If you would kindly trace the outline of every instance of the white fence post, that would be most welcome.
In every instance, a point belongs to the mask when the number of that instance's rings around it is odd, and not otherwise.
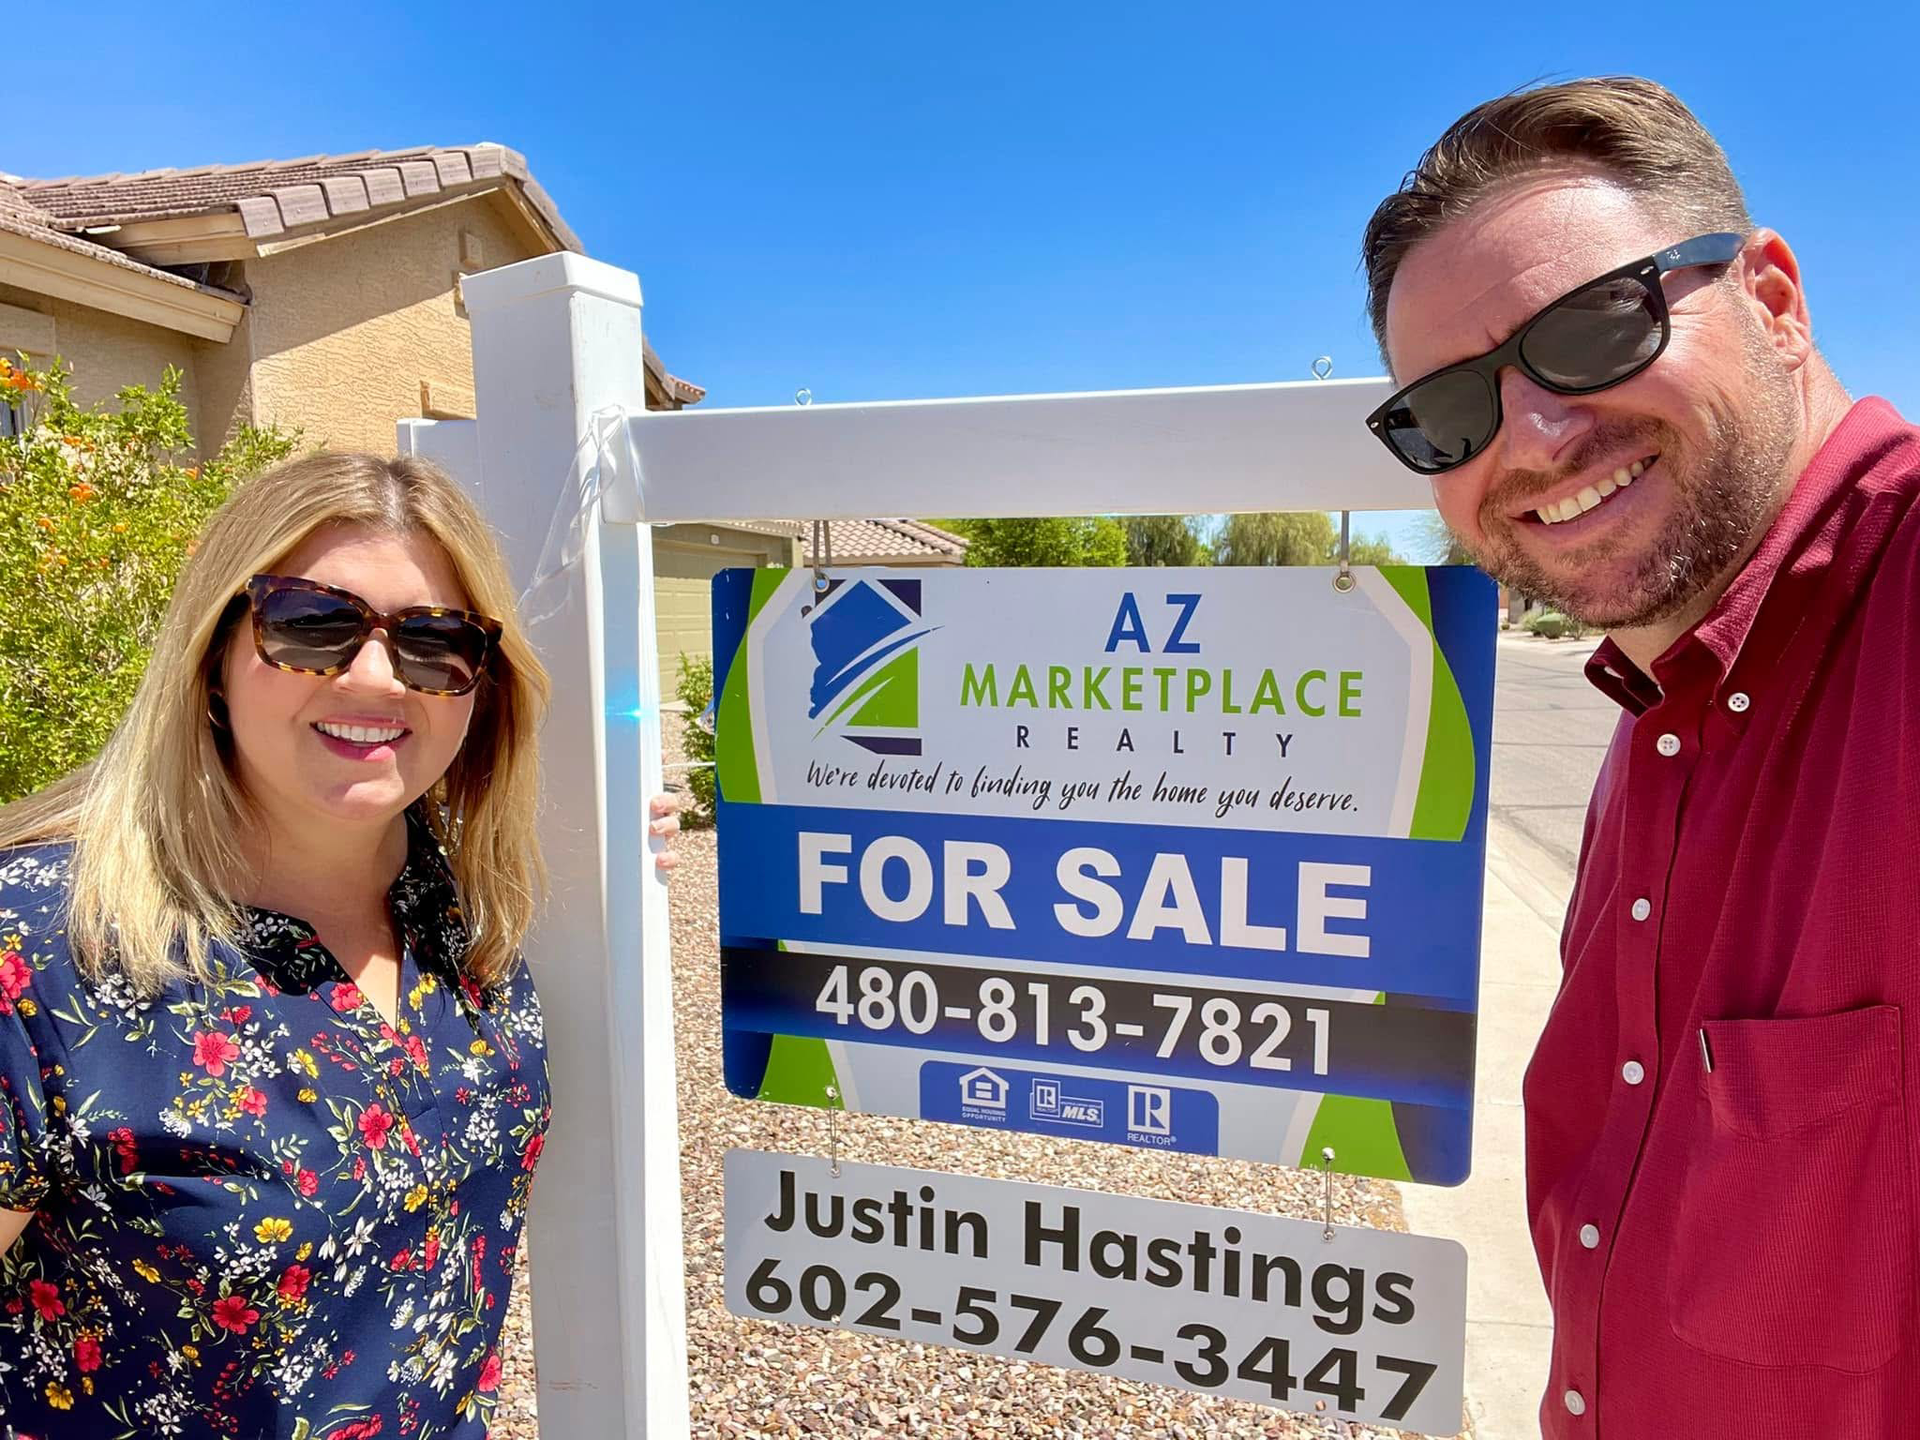
[[[661,788],[659,694],[649,530],[633,522],[630,479],[612,524],[597,510],[586,525],[580,562],[560,582],[568,607],[532,631],[553,682],[552,705],[541,737],[546,803],[540,834],[552,881],[551,906],[525,947],[546,1009],[555,1114],[534,1191],[530,1229],[540,1428],[547,1435],[685,1440],[689,1427],[678,1135],[666,889],[653,867],[646,800]],[[452,460],[504,538],[516,583],[524,588],[534,575],[559,497],[595,459],[587,438],[593,412],[615,405],[645,409],[640,288],[635,275],[578,255],[558,253],[472,276],[462,286],[472,324],[477,417],[473,439],[403,426],[402,445]]]

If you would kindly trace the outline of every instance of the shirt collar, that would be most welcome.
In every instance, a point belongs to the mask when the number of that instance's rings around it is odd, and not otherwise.
[[[403,942],[411,949],[420,968],[458,986],[470,938],[446,852],[426,822],[423,799],[405,811],[409,851],[401,871],[388,890],[389,907]],[[280,991],[305,992],[324,980],[340,979],[338,961],[327,952],[310,923],[297,917],[263,907],[241,906],[240,940],[259,973]]]
[[[1608,638],[1587,661],[1586,677],[1604,694],[1636,716],[1643,713],[1704,661],[1712,687],[1724,683],[1746,648],[1764,602],[1781,587],[1808,593],[1830,564],[1854,516],[1849,497],[1868,498],[1875,489],[1875,469],[1897,449],[1912,442],[1914,431],[1888,401],[1873,396],[1855,403],[1808,464],[1760,544],[1706,616],[1655,660],[1651,678]]]

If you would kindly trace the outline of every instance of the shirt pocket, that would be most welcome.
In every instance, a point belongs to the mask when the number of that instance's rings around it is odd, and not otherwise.
[[[1883,1005],[1818,1017],[1706,1022],[1712,1069],[1700,1064],[1695,1135],[1680,1202],[1668,1281],[1669,1320],[1675,1335],[1700,1351],[1758,1366],[1821,1366],[1848,1373],[1869,1373],[1890,1361],[1903,1343],[1913,1299],[1913,1226],[1904,1113],[1899,1008]]]

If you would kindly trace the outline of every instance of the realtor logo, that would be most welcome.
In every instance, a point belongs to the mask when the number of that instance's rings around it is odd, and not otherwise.
[[[1129,1130],[1167,1137],[1172,1131],[1170,1091],[1164,1088],[1128,1085]]]
[[[1063,1096],[1059,1080],[1035,1078],[1032,1083],[1030,1102],[1031,1113],[1034,1118],[1097,1128],[1104,1127],[1104,1100]]]
[[[809,635],[815,660],[808,717],[820,722],[816,736],[838,724],[845,739],[869,752],[884,755],[920,755],[923,747],[919,729],[918,642],[935,628],[922,624],[922,581],[917,579],[830,580],[826,595],[812,608]]]
[[[982,1067],[963,1074],[959,1079],[962,1109],[978,1109],[995,1111],[1003,1115],[1005,1111],[1008,1082],[992,1070]]]

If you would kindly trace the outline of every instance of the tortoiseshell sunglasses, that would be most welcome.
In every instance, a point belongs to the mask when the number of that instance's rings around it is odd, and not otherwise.
[[[500,621],[474,612],[435,606],[413,606],[383,615],[354,593],[304,578],[257,574],[250,578],[241,594],[249,601],[256,648],[262,660],[282,670],[324,676],[345,671],[375,628],[387,632],[396,675],[408,688],[427,694],[453,697],[470,692],[478,682],[503,629]]]

